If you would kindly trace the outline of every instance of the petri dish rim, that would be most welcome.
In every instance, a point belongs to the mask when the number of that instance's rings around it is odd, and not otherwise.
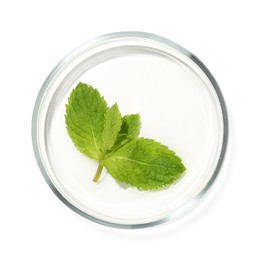
[[[72,210],[82,216],[96,223],[111,227],[128,229],[145,228],[159,225],[168,222],[174,221],[189,213],[194,207],[198,205],[210,189],[218,176],[224,161],[228,145],[229,129],[228,115],[225,101],[220,88],[217,82],[209,70],[195,55],[176,43],[166,38],[151,33],[135,31],[127,31],[123,32],[117,32],[103,35],[88,41],[75,48],[64,57],[54,68],[48,76],[42,86],[36,99],[33,111],[31,128],[33,149],[40,170],[46,182],[58,198],[67,206]],[[128,37],[134,37],[148,39],[162,43],[180,52],[193,61],[203,72],[211,83],[216,93],[221,109],[223,121],[223,136],[221,150],[215,169],[211,177],[205,186],[190,202],[190,203],[179,210],[178,214],[172,214],[161,219],[152,222],[141,224],[120,224],[107,221],[94,217],[79,209],[66,199],[58,190],[52,182],[46,171],[39,147],[37,133],[38,135],[38,118],[41,106],[42,99],[44,98],[45,93],[56,74],[75,59],[80,56],[82,52],[92,48],[93,46],[108,40],[114,40],[118,38],[126,38]]]

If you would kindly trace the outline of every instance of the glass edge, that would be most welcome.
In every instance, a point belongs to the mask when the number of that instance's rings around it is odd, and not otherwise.
[[[178,44],[168,39],[158,35],[146,32],[134,31],[125,31],[121,32],[116,32],[99,36],[80,45],[67,54],[54,68],[43,83],[35,102],[32,117],[31,128],[32,144],[36,160],[40,170],[45,180],[51,189],[60,200],[73,211],[91,221],[105,226],[123,229],[133,229],[148,228],[175,221],[184,216],[194,209],[205,196],[213,185],[219,173],[224,162],[228,144],[229,134],[229,125],[228,114],[225,101],[219,85],[207,67],[193,54]],[[219,100],[222,112],[223,120],[223,135],[222,146],[219,159],[214,172],[207,184],[191,202],[191,204],[188,209],[180,209],[177,217],[172,215],[166,216],[165,218],[152,222],[141,224],[120,224],[102,220],[92,216],[82,211],[69,202],[57,189],[51,181],[45,170],[38,147],[37,134],[38,114],[43,96],[50,83],[55,76],[69,61],[74,59],[81,54],[82,51],[93,46],[94,45],[105,40],[120,38],[126,38],[128,37],[134,37],[145,38],[161,42],[176,49],[191,59],[206,75],[212,84],[215,90]]]

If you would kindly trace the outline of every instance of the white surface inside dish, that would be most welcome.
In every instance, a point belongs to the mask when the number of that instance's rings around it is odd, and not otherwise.
[[[89,215],[98,219],[112,223],[132,225],[137,224],[144,224],[164,219],[170,216],[177,217],[187,211],[192,203],[196,201],[214,174],[220,156],[223,140],[223,118],[219,99],[212,84],[204,73],[195,62],[181,52],[163,43],[149,39],[143,39],[131,38],[105,41],[101,44],[94,44],[93,48],[84,49],[65,66],[60,69],[49,85],[43,98],[39,112],[38,137],[38,144],[42,160],[47,174],[53,184],[66,200],[79,209]],[[96,161],[90,159],[78,151],[67,134],[64,120],[65,108],[69,94],[79,81],[90,84],[98,89],[110,106],[117,101],[122,114],[140,113],[142,126],[140,136],[155,139],[166,145],[173,150],[182,158],[187,170],[183,177],[168,188],[155,191],[142,191],[120,184],[109,175],[104,168],[99,184],[94,184],[92,180],[98,165]]]

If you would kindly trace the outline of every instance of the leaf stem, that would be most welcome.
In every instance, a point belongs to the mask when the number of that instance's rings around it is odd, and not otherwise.
[[[103,165],[100,163],[99,163],[96,173],[93,179],[93,182],[97,183],[98,182],[101,175],[103,169]]]

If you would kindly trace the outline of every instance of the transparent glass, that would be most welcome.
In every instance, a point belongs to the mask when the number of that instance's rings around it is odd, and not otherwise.
[[[180,46],[171,41],[156,35],[139,32],[121,32],[102,36],[80,46],[67,55],[54,69],[44,83],[37,98],[33,114],[32,129],[32,136],[35,155],[43,176],[56,195],[69,207],[86,218],[104,225],[123,228],[134,228],[151,226],[171,220],[175,220],[189,212],[201,199],[211,186],[219,172],[225,156],[228,136],[228,119],[224,100],[218,85],[209,71],[195,56]],[[104,169],[99,184],[92,182],[98,163],[86,157],[76,149],[66,131],[64,116],[68,96],[79,81],[93,85],[104,96],[110,106],[117,101],[122,114],[140,113],[142,125],[140,136],[155,139],[171,148],[182,158],[187,170],[181,179],[169,187],[155,191],[141,191],[135,188],[120,184],[115,180]]]

